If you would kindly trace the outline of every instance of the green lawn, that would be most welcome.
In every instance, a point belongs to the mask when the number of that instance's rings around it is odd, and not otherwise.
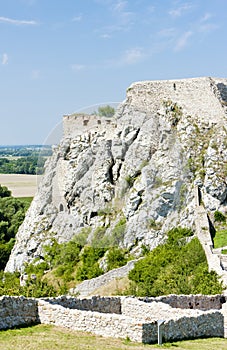
[[[222,247],[227,246],[227,229],[221,229],[216,231],[214,239],[213,238],[214,244],[214,248],[218,248]]]
[[[58,349],[63,350],[77,350],[81,349],[86,350],[143,350],[167,348],[182,350],[227,350],[227,339],[218,338],[202,339],[163,344],[162,348],[157,345],[146,345],[135,343],[125,340],[109,338],[105,338],[88,334],[83,332],[78,332],[46,325],[39,325],[31,327],[4,331],[0,331],[0,349],[9,350],[54,350]]]

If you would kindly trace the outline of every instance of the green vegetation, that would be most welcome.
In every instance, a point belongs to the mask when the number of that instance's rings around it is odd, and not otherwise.
[[[0,270],[3,270],[7,262],[15,241],[15,236],[17,232],[19,227],[22,223],[24,219],[26,210],[27,210],[30,204],[30,200],[26,199],[26,200],[17,199],[12,197],[10,192],[7,187],[0,185]]]
[[[29,174],[33,175],[37,174],[41,174],[43,173],[43,169],[46,158],[42,157],[34,156],[29,156],[9,159],[11,158],[0,158],[0,173],[5,174]]]
[[[172,101],[170,100],[165,100],[167,101],[163,101],[164,107],[165,105],[166,110],[169,114],[171,123],[174,128],[178,123],[182,115],[183,115],[182,108]]]
[[[150,229],[159,230],[161,228],[161,224],[156,222],[154,219],[148,219],[147,222],[147,228]]]
[[[155,296],[169,294],[173,293],[178,294],[195,294],[199,293],[206,294],[222,293],[222,285],[218,280],[217,274],[213,271],[209,273],[205,255],[201,245],[197,238],[192,238],[187,244],[187,237],[193,236],[191,230],[180,228],[176,228],[169,231],[167,241],[163,244],[157,247],[152,251],[142,260],[137,263],[134,268],[129,274],[129,278],[132,282],[128,292],[130,294],[134,294],[138,296]]]
[[[6,294],[13,295],[23,295],[36,297],[45,296],[53,296],[66,293],[68,289],[75,285],[80,281],[97,277],[105,272],[99,265],[99,261],[108,250],[106,261],[107,270],[124,265],[128,260],[133,258],[128,255],[127,251],[116,247],[119,243],[125,230],[126,222],[126,218],[120,218],[109,236],[105,237],[106,228],[102,227],[98,227],[93,234],[93,239],[90,246],[87,243],[88,236],[91,231],[91,227],[83,228],[79,234],[75,235],[73,239],[66,243],[58,243],[56,239],[52,238],[50,245],[44,247],[45,253],[43,259],[36,259],[33,263],[26,266],[25,271],[27,277],[25,286],[21,287],[19,281],[19,274],[5,274],[0,283],[0,295]]]
[[[220,229],[215,232],[215,235],[213,239],[214,244],[214,248],[218,248],[222,247],[227,246],[227,229]]]
[[[216,210],[214,213],[214,218],[216,222],[226,222],[226,218],[224,214],[219,211]]]
[[[128,339],[105,338],[100,336],[92,335],[88,333],[70,330],[43,324],[25,328],[16,328],[18,329],[0,331],[0,348],[6,350],[22,350],[26,349],[31,350],[49,350],[70,349],[77,350],[81,349],[86,350],[90,349],[95,350],[139,350],[160,349],[159,345],[146,345],[132,342]],[[166,348],[182,350],[209,350],[213,349],[218,350],[224,350],[227,346],[227,339],[221,338],[210,338],[206,339],[198,339],[185,341],[181,341],[169,343],[163,343],[162,348]]]
[[[5,174],[42,174],[44,165],[46,158],[52,154],[51,146],[33,145],[35,146],[12,146],[0,147],[0,173]]]
[[[101,116],[107,117],[109,118],[113,116],[115,112],[115,109],[109,105],[105,105],[107,106],[102,106],[101,108],[101,105],[98,109],[98,115]]]

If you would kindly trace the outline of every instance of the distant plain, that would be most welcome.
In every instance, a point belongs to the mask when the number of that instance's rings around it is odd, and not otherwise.
[[[40,178],[40,175],[36,175],[16,174],[0,174],[0,184],[3,186],[7,186],[12,193],[12,196],[17,197],[34,197],[35,194],[37,189]]]

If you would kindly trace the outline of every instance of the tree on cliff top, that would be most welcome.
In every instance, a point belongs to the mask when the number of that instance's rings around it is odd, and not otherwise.
[[[114,115],[115,111],[115,109],[109,105],[108,105],[101,107],[101,105],[98,109],[98,115],[101,116],[108,117],[112,117]]]

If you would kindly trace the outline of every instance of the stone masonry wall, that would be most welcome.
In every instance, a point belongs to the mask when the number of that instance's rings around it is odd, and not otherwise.
[[[172,295],[156,297],[151,297],[139,298],[139,300],[149,303],[156,301],[157,302],[161,302],[169,305],[173,308],[189,309],[206,310],[216,309],[217,310],[221,309],[223,304],[226,303],[226,298],[222,295],[215,295],[211,296],[203,295],[178,295],[172,294]]]
[[[110,118],[102,117],[95,115],[77,114],[75,115],[67,115],[63,116],[63,127],[64,137],[74,137],[92,129],[94,132],[96,128],[100,130],[105,129],[110,130],[111,133],[116,126],[116,122],[114,118],[115,117]]]
[[[141,108],[142,111],[148,110],[156,112],[160,108],[162,101],[169,100],[175,102],[183,108],[184,114],[200,116],[200,120],[203,120],[215,124],[226,118],[225,112],[220,103],[226,96],[226,90],[223,89],[227,84],[227,79],[206,78],[198,78],[175,80],[151,81],[147,81],[135,83],[130,86],[127,91],[127,98],[131,104]]]
[[[67,297],[36,299],[20,297],[7,297],[5,296],[0,298],[0,329],[7,329],[15,326],[28,325],[32,323],[39,323],[48,324],[89,332],[106,337],[124,338],[128,337],[133,341],[148,343],[153,343],[157,342],[157,321],[161,319],[166,320],[162,326],[163,338],[167,341],[191,338],[208,337],[224,337],[224,318],[221,312],[216,310],[211,310],[207,311],[173,308],[169,305],[159,301],[146,302],[130,297],[122,297],[108,298],[95,297],[87,299],[79,299]],[[210,306],[218,305],[218,303],[212,302]],[[218,295],[213,298],[218,300]],[[172,295],[168,297],[172,300]]]
[[[67,309],[59,305],[53,305],[43,300],[39,300],[39,315],[41,323],[54,325],[68,328],[76,330],[89,332],[106,337],[124,338],[128,337],[133,341],[141,342],[144,341],[143,331],[144,323],[149,329],[149,342],[155,342],[157,337],[157,327],[156,322],[145,322],[136,318],[132,318],[129,316],[113,314],[107,314],[95,312],[71,309]]]
[[[89,298],[80,299],[78,298],[66,296],[59,296],[61,297],[53,298],[48,298],[42,299],[47,302],[48,302],[53,305],[59,305],[65,307],[65,308],[81,310],[86,311],[92,311],[104,313],[110,313],[121,314],[121,299],[118,297],[105,297],[93,296]]]
[[[88,296],[93,293],[94,294],[97,289],[105,285],[111,281],[117,278],[121,278],[127,276],[130,270],[131,271],[132,270],[138,260],[139,259],[135,259],[130,261],[125,265],[119,268],[116,268],[100,276],[96,277],[92,279],[86,280],[76,286],[76,288],[72,288],[70,291],[71,294],[75,294],[79,293],[80,298],[81,297]]]
[[[31,324],[38,323],[38,302],[34,299],[30,299],[22,297],[16,297],[2,296],[0,299],[0,329],[6,329],[18,326],[28,325]]]
[[[122,298],[122,314],[128,316],[139,318],[143,318],[145,322],[151,321],[166,320],[162,326],[163,337],[167,341],[184,339],[201,337],[215,336],[224,337],[224,318],[220,311],[212,310],[207,311],[173,308],[169,305],[159,301],[155,301],[148,303],[132,298]]]

